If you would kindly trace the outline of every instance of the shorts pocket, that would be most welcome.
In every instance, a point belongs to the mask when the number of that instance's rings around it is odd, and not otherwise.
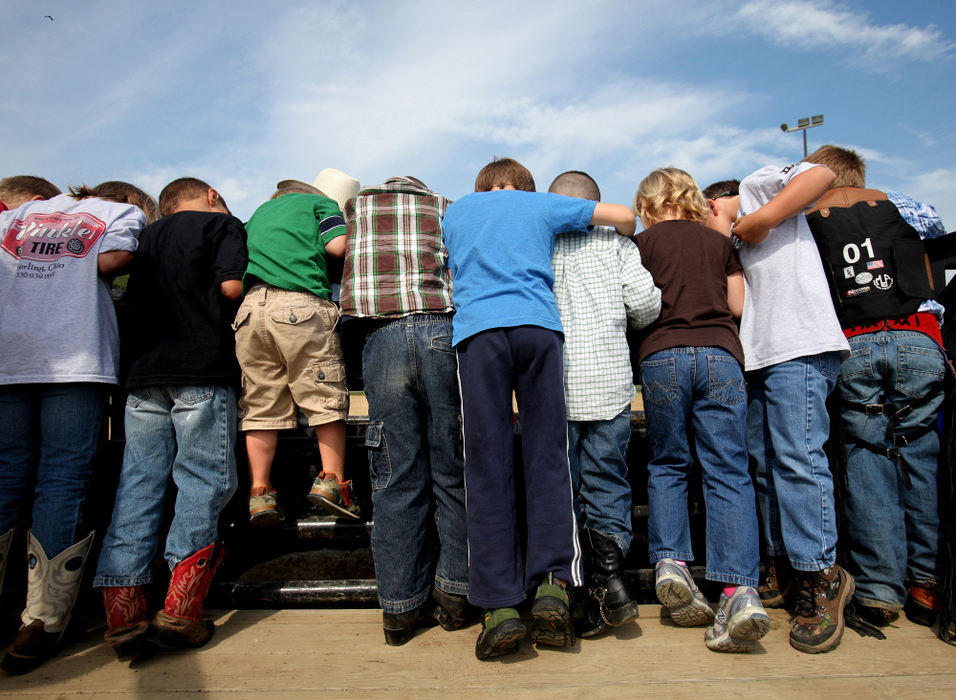
[[[316,314],[316,308],[309,306],[292,306],[276,309],[271,309],[269,313],[272,321],[279,324],[298,325],[308,321]]]
[[[252,313],[251,309],[242,306],[237,312],[236,316],[231,326],[234,332],[238,330],[248,320]]]
[[[215,391],[215,387],[211,386],[179,386],[172,390],[172,392],[177,400],[189,406],[194,406],[210,400],[214,395]]]
[[[146,401],[150,399],[151,395],[148,387],[140,387],[129,390],[127,397],[126,405],[132,408],[136,408]]]
[[[642,398],[645,403],[660,406],[665,406],[677,400],[679,395],[676,376],[676,360],[672,356],[660,359],[646,360],[641,363],[641,386]]]

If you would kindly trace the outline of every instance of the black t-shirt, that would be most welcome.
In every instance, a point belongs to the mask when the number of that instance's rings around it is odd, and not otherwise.
[[[132,266],[126,294],[127,320],[121,353],[126,369],[126,387],[158,384],[199,385],[238,385],[240,373],[235,354],[234,334],[231,327],[239,303],[221,295],[220,284],[228,280],[241,280],[248,262],[245,230],[239,219],[220,213],[185,211],[167,216],[142,230]]]
[[[678,346],[704,347],[711,346],[724,348],[743,365],[743,350],[727,299],[727,276],[742,269],[729,239],[716,231],[691,221],[675,220],[661,222],[635,236],[644,265],[651,274],[662,295],[662,309],[658,321],[653,324],[641,345],[639,356],[641,361],[654,352]]]

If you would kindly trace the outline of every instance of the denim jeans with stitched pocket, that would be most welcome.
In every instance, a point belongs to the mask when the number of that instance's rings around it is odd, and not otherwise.
[[[612,420],[598,421],[568,421],[568,440],[572,487],[575,495],[575,510],[579,531],[586,528],[596,530],[613,539],[625,555],[628,551],[633,537],[631,518],[631,487],[627,480],[627,453],[630,434],[630,405]]]
[[[693,464],[689,437],[691,431],[702,471],[706,518],[706,579],[730,584],[756,586],[758,582],[759,558],[759,535],[753,487],[748,470],[746,446],[746,393],[741,365],[728,351],[718,347],[674,347],[654,353],[641,362],[642,395],[653,456],[648,466],[649,525],[648,532],[650,558],[653,563],[665,558],[693,561],[688,507],[688,478]]]
[[[756,464],[755,484],[766,553],[775,556],[787,556],[793,568],[803,571],[819,571],[835,563],[837,535],[833,480],[823,447],[830,433],[830,422],[826,404],[827,398],[835,386],[840,364],[840,353],[834,351],[790,360],[749,372],[748,449]]]
[[[371,480],[374,522],[371,539],[380,604],[386,613],[399,613],[414,609],[426,601],[433,584],[449,594],[468,595],[468,563],[464,497],[464,476],[460,398],[450,316],[439,314],[421,314],[393,321],[369,334],[363,353],[363,372],[369,407],[369,424],[366,435]],[[434,520],[440,545],[436,561],[432,561],[429,550],[429,522]]]
[[[856,598],[865,604],[880,604],[891,609],[901,608],[906,598],[906,581],[938,581],[938,554],[942,536],[938,482],[939,435],[937,431],[937,415],[942,404],[946,357],[932,338],[916,331],[888,330],[855,336],[849,340],[853,355],[841,365],[837,389],[843,402],[841,413],[846,433],[847,475],[847,521],[850,552],[856,578]],[[898,409],[913,404],[913,410],[897,422],[894,435],[913,435],[900,450],[900,464],[855,443],[854,436],[883,447],[893,446],[887,415],[859,410],[869,404],[891,404]],[[901,467],[908,469],[912,488],[906,488]],[[923,426],[931,426],[930,431],[918,434]]]
[[[235,452],[236,428],[236,394],[231,387],[154,385],[130,389],[125,412],[126,447],[111,523],[107,531],[93,584],[97,587],[136,586],[150,583],[152,579],[151,562],[156,552],[170,475],[176,487],[175,513],[166,539],[165,558],[171,570],[181,561],[216,540],[219,515],[237,488]]]
[[[101,425],[107,385],[92,383],[64,383],[60,384],[25,384],[0,386],[0,535],[14,526],[21,510],[32,502],[30,528],[50,559],[76,542]]]

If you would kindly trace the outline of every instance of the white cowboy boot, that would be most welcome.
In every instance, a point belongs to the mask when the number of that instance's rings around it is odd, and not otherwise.
[[[28,535],[28,584],[26,607],[21,616],[22,625],[0,666],[9,673],[17,675],[31,671],[53,653],[66,628],[82,582],[84,568],[93,540],[93,533],[49,560],[40,544],[30,531]]]

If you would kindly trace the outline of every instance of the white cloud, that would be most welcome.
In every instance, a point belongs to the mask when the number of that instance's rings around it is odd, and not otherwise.
[[[863,61],[870,64],[882,64],[893,59],[907,59],[927,62],[952,57],[956,45],[933,26],[920,27],[904,24],[877,24],[865,12],[826,0],[749,0],[737,11],[736,16],[742,25],[751,31],[763,35],[778,44],[805,49],[851,49]]]

